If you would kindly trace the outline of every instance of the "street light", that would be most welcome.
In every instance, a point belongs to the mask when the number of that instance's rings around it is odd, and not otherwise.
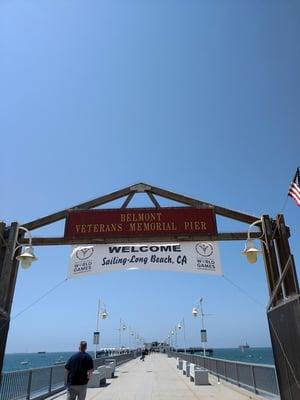
[[[206,357],[206,353],[205,344],[207,341],[207,332],[205,328],[204,327],[204,315],[202,306],[203,298],[200,298],[198,302],[200,310],[201,322],[201,342],[203,349],[203,353],[204,357]],[[195,317],[197,317],[199,311],[197,307],[194,307],[192,311],[192,315]]]
[[[174,339],[175,347],[176,349],[178,347],[177,334],[177,327],[176,325],[174,329],[175,337],[175,341]]]
[[[249,263],[252,264],[256,263],[257,259],[257,255],[262,253],[262,251],[258,250],[255,245],[253,240],[251,240],[250,233],[250,231],[251,227],[260,224],[262,224],[262,220],[260,219],[251,224],[248,229],[247,238],[244,251],[241,253],[245,256],[246,256]],[[263,237],[264,235],[264,231],[262,235]]]
[[[126,326],[124,320],[123,322],[121,318],[120,320],[119,327],[118,331],[119,329],[119,352],[121,352],[121,336],[123,330],[123,333],[126,329]]]
[[[186,354],[186,343],[185,328],[185,324],[184,317],[181,322],[178,323],[177,328],[180,332],[182,329],[183,334],[184,344],[184,351]]]
[[[134,333],[130,327],[128,332],[129,334],[129,349],[131,349],[131,335],[133,338],[134,334]],[[134,347],[134,342],[133,345]]]
[[[23,252],[18,256],[17,255],[16,259],[21,262],[22,269],[26,269],[30,268],[31,264],[38,259],[35,255],[34,252],[32,245],[32,237],[30,231],[26,228],[22,226],[18,226],[17,237],[18,237],[19,230],[23,230],[28,234],[29,238],[29,246],[25,247]],[[17,245],[14,250],[13,255],[15,254],[16,250],[24,246],[20,244],[19,243],[16,239],[16,242]]]
[[[175,331],[171,331],[171,335],[170,333],[171,339],[171,348],[174,348],[175,347],[174,332]]]
[[[100,337],[99,324],[99,320],[100,318],[104,320],[105,319],[108,317],[108,314],[106,310],[106,306],[104,304],[104,307],[101,312],[101,309],[100,304],[101,306],[100,299],[98,301],[97,316],[97,320],[96,331],[94,332],[94,336],[95,354],[95,360],[97,357],[98,346],[100,343]]]

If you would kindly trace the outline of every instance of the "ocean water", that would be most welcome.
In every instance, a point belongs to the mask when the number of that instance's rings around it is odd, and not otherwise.
[[[19,353],[5,354],[4,361],[3,371],[5,372],[18,370],[22,370],[36,368],[51,366],[55,365],[56,361],[62,363],[67,361],[68,359],[75,352],[46,352],[45,354],[31,353]]]
[[[65,363],[74,352],[46,352],[45,354],[31,353],[23,353],[5,354],[3,370],[6,372],[11,371],[45,367],[55,365],[56,362]],[[273,353],[271,348],[250,348],[243,351],[237,348],[226,348],[222,349],[215,349],[212,357],[249,363],[274,365]],[[89,354],[93,356],[93,352]],[[27,364],[20,364],[25,362]]]
[[[251,348],[242,350],[238,348],[233,348],[213,349],[213,355],[210,357],[230,360],[243,362],[257,364],[263,364],[274,365],[274,361],[272,348]]]

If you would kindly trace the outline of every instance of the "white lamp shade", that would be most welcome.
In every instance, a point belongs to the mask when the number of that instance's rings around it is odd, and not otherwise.
[[[244,251],[241,253],[246,256],[249,263],[252,264],[256,263],[258,254],[261,254],[261,251],[256,248],[254,243],[252,240],[248,239],[246,243]]]
[[[24,250],[21,255],[20,255],[15,258],[21,262],[21,266],[25,269],[27,269],[31,266],[32,262],[36,261],[38,259],[35,255],[32,246],[26,246]]]
[[[198,313],[198,310],[195,306],[192,310],[192,315],[195,317],[197,317]]]

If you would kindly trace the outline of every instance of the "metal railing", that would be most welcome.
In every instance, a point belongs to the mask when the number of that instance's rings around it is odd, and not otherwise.
[[[205,368],[219,379],[223,379],[231,383],[248,390],[265,397],[279,399],[279,392],[275,367],[269,365],[245,363],[214,358],[175,352],[171,352],[167,355],[173,357],[178,357],[189,362]]]
[[[0,400],[42,400],[49,396],[59,392],[65,388],[64,381],[64,365],[53,365],[55,366],[27,370],[2,373],[2,376],[0,390]],[[117,366],[131,360],[137,356],[137,352],[131,352],[129,353],[102,357],[94,360],[94,368],[105,364],[105,359],[115,359]]]

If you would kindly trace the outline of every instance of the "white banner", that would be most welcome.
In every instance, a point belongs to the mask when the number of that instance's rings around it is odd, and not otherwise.
[[[68,273],[68,278],[73,278],[79,276],[90,275],[123,270],[142,269],[151,269],[210,274],[215,275],[222,275],[218,246],[218,242],[182,242],[180,243],[158,243],[136,244],[110,244],[89,245],[73,246]]]

